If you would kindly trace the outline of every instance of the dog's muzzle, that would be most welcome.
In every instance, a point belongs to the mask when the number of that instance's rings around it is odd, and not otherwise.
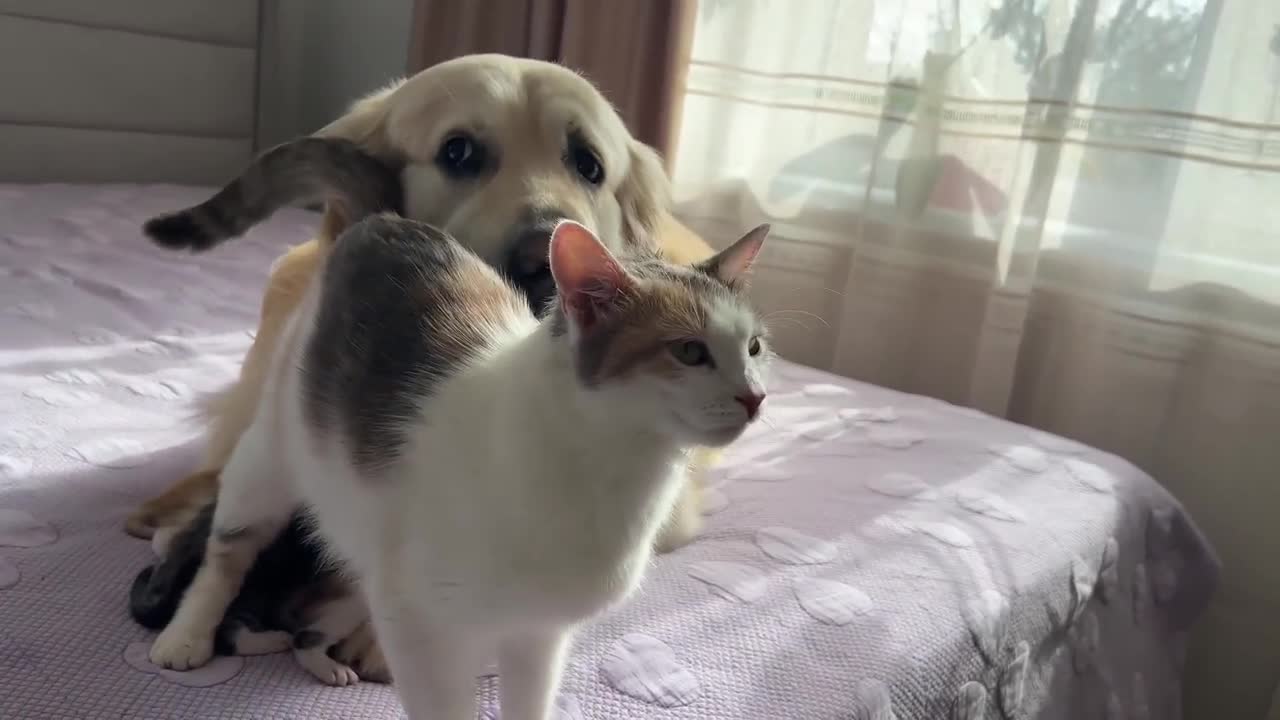
[[[549,267],[548,248],[551,235],[558,222],[568,218],[568,214],[558,209],[540,209],[529,213],[527,220],[516,229],[510,242],[503,270],[508,277],[524,294],[537,315],[541,315],[555,294],[555,285]]]

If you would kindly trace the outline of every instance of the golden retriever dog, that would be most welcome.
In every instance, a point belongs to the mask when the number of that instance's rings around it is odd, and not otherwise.
[[[550,231],[560,218],[574,219],[621,243],[657,242],[672,261],[691,264],[711,256],[711,247],[669,214],[669,182],[657,152],[630,136],[619,116],[591,83],[562,65],[500,55],[472,55],[438,64],[355,102],[349,112],[316,134],[352,140],[389,163],[402,164],[406,215],[442,227],[512,279],[538,308],[555,292],[546,261]],[[140,507],[125,520],[128,533],[149,538],[159,529],[184,524],[194,510],[216,495],[219,473],[255,413],[268,364],[284,327],[332,243],[347,222],[333,206],[327,206],[317,238],[289,250],[274,266],[262,304],[259,327],[236,382],[204,407],[209,424],[206,453],[201,467]],[[710,450],[697,452],[687,489],[659,539],[659,551],[668,551],[687,543],[700,528],[700,473],[715,459]]]

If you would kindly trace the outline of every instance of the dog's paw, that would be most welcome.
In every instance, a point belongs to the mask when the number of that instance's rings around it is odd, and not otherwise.
[[[354,664],[357,673],[362,680],[378,683],[388,684],[392,682],[391,672],[379,646],[375,644],[368,649]]]
[[[213,654],[213,634],[194,632],[186,628],[179,627],[171,623],[155,640],[149,652],[149,660],[156,666],[176,670],[187,670],[200,667],[209,662]]]
[[[390,669],[369,623],[365,623],[349,636],[338,643],[332,650],[331,655],[338,662],[352,667],[362,681],[388,684],[392,682]]]
[[[178,526],[165,526],[163,527],[156,527],[153,531],[151,537],[151,545],[153,554],[160,558],[165,557],[172,541],[182,528]]]
[[[125,524],[125,530],[130,535],[142,539],[151,539],[156,531],[156,520],[150,513],[139,511],[127,518]]]

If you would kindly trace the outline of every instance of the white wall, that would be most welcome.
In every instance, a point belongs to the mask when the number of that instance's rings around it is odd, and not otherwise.
[[[264,147],[298,135],[312,132],[341,114],[351,101],[404,74],[406,67],[413,0],[264,0],[263,53],[260,70],[259,147]]]

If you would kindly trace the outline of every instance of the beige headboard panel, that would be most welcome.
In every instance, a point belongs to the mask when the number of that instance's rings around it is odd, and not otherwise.
[[[256,123],[260,0],[0,0],[0,182],[107,182],[111,181],[221,183],[238,171],[253,152]]]

